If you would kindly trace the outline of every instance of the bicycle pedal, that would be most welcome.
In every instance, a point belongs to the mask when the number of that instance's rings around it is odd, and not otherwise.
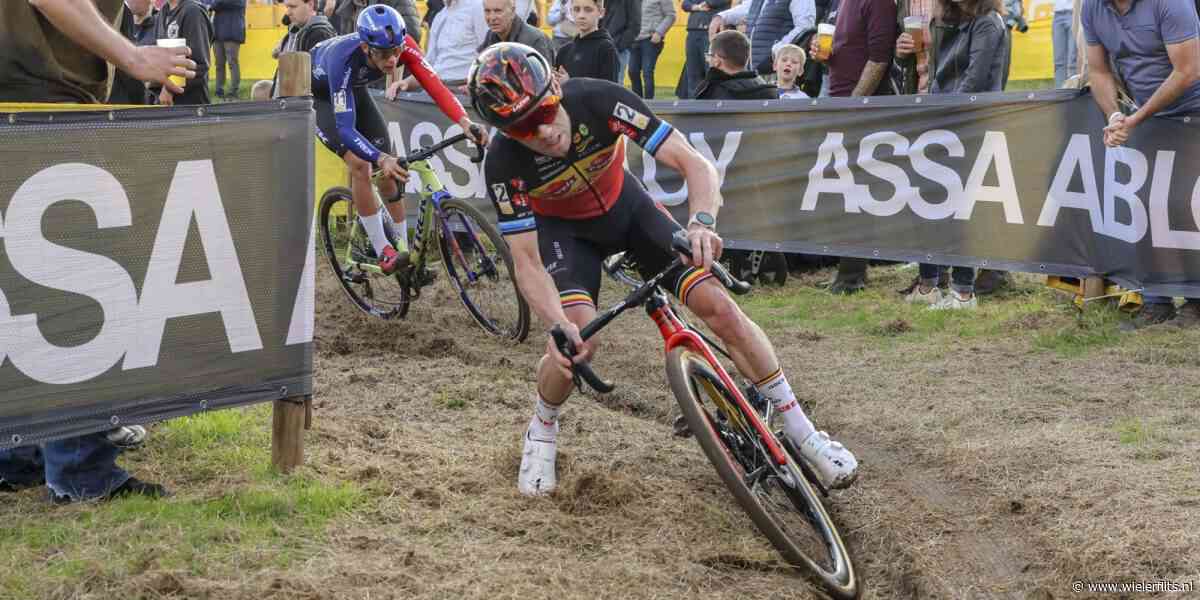
[[[682,414],[674,419],[673,428],[673,433],[674,437],[687,438],[692,437],[692,433],[686,419]]]

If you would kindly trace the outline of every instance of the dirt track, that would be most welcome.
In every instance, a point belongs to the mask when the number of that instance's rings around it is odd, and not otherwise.
[[[517,347],[484,338],[450,296],[425,296],[403,323],[373,321],[352,312],[327,272],[319,274],[316,437],[311,446],[314,469],[367,483],[373,506],[334,528],[331,544],[307,565],[299,581],[271,591],[221,584],[226,592],[318,597],[667,598],[811,597],[807,584],[776,564],[775,554],[735,506],[693,441],[670,436],[674,407],[663,380],[656,333],[644,316],[632,311],[608,329],[596,368],[620,384],[612,396],[573,398],[562,420],[559,493],[550,499],[526,500],[515,491],[520,435],[529,416],[533,364],[545,343],[537,336]],[[784,363],[818,425],[840,435],[864,463],[856,488],[837,495],[832,507],[854,551],[868,598],[1039,598],[1071,596],[1071,580],[1200,579],[1200,512],[1196,394],[1200,382],[1194,332],[1164,344],[1100,349],[1074,359],[1030,347],[1031,335],[1070,322],[1057,314],[1039,314],[1012,325],[1012,334],[984,340],[954,338],[952,325],[932,338],[848,333],[830,336],[800,327],[768,328]],[[1150,418],[1159,436],[1134,447],[1118,443],[1113,424],[1130,417]],[[796,293],[805,281],[777,293]]]

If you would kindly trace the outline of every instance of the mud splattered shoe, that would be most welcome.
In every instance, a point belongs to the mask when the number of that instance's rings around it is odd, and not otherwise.
[[[919,283],[909,292],[905,296],[905,301],[910,304],[931,305],[935,305],[942,301],[943,297],[941,290],[937,287],[932,287],[926,292],[922,292]]]
[[[556,489],[556,458],[557,452],[555,440],[546,441],[534,439],[528,429],[524,438],[524,445],[520,470],[518,476],[518,488],[521,494],[528,496],[540,496],[549,494]],[[555,432],[559,425],[555,422]]]
[[[818,431],[811,434],[800,445],[800,454],[816,471],[818,476],[827,487],[833,489],[842,489],[851,485],[856,480],[858,463],[854,455],[840,443],[831,439],[825,431]]]

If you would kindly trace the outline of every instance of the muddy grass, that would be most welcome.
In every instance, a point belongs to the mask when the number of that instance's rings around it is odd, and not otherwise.
[[[657,333],[642,313],[632,311],[606,330],[596,369],[619,385],[610,396],[575,396],[562,417],[559,493],[547,499],[524,499],[515,490],[521,435],[530,415],[533,364],[545,344],[538,335],[519,347],[485,338],[448,294],[425,296],[404,322],[380,322],[354,313],[325,271],[318,287],[315,430],[308,436],[308,464],[290,479],[264,472],[267,410],[234,411],[241,429],[216,436],[233,447],[187,452],[190,428],[158,427],[148,449],[126,461],[141,475],[162,480],[179,493],[163,504],[207,511],[214,501],[230,507],[199,537],[187,521],[153,529],[153,539],[137,539],[141,511],[155,511],[153,503],[49,509],[34,491],[4,497],[0,517],[15,527],[0,535],[0,551],[14,556],[0,597],[247,598],[814,598],[806,583],[778,563],[774,552],[737,508],[694,442],[670,435],[675,409],[664,382]],[[831,298],[811,285],[820,275],[795,280],[782,290],[758,290],[743,304],[776,341],[784,367],[815,421],[858,452],[863,472],[855,488],[835,495],[831,508],[853,550],[868,598],[1072,598],[1071,581],[1167,580],[1200,583],[1200,410],[1200,333],[1159,330],[1128,336],[1112,335],[1118,316],[1106,310],[1079,320],[1066,302],[1029,278],[999,299],[985,299],[978,314],[933,315],[901,304],[893,293],[911,274],[893,267],[873,270],[869,293],[852,299]],[[63,519],[82,524],[50,541],[34,534],[40,523]],[[269,496],[261,508],[237,495],[248,488]],[[302,489],[322,511],[286,501]],[[124,551],[110,548],[119,532]]]

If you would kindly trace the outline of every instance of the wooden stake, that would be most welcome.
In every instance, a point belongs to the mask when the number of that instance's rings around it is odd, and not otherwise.
[[[304,430],[311,428],[311,395],[287,397],[273,402],[272,451],[272,465],[279,472],[288,473],[304,463]],[[278,87],[281,98],[311,96],[311,56],[305,52],[287,52],[279,56]]]

